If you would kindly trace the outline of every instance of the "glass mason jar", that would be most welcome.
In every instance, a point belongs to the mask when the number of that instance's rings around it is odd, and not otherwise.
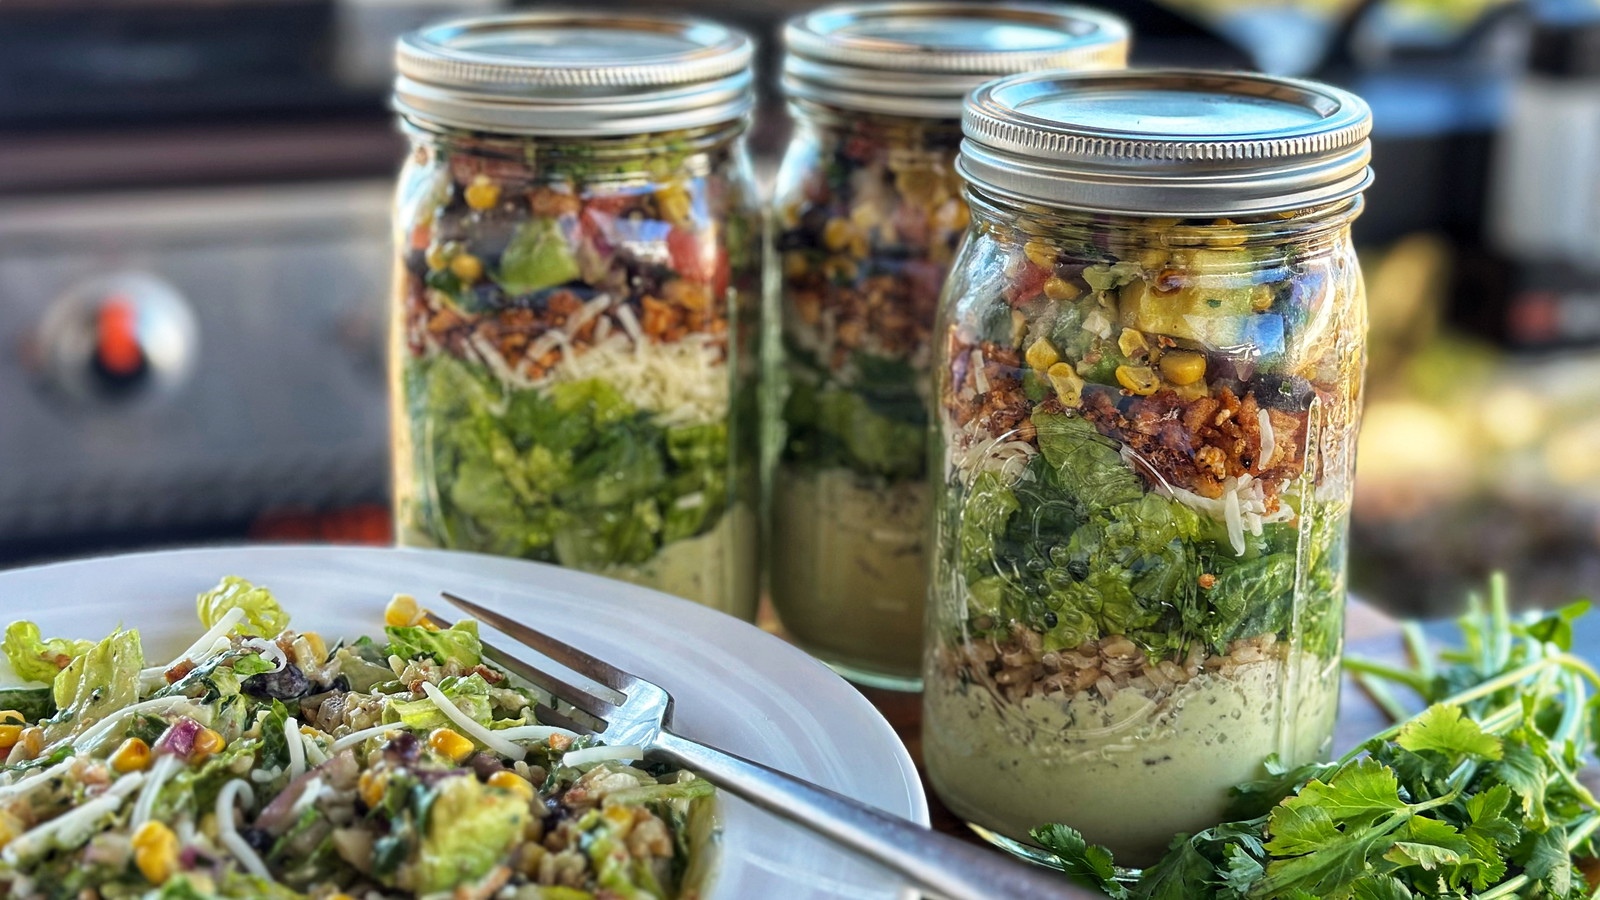
[[[942,285],[969,218],[953,163],[961,140],[959,105],[970,89],[995,76],[1045,67],[1107,68],[1125,65],[1128,32],[1119,19],[1072,7],[959,2],[832,6],[798,17],[786,29],[785,87],[797,126],[773,194],[775,259],[768,271],[776,308],[773,384],[783,385],[769,407],[778,448],[771,488],[771,592],[786,629],[801,645],[851,678],[880,686],[913,689],[919,684],[926,582],[929,493],[926,476],[931,330]]]
[[[1259,777],[1269,754],[1292,766],[1327,754],[1338,702],[1348,515],[1364,361],[1365,297],[1349,230],[1368,180],[1367,107],[1352,94],[1308,83],[1246,75],[1144,73],[1022,76],[982,88],[969,103],[962,160],[974,222],[944,295],[937,331],[936,545],[929,617],[923,746],[931,782],[947,806],[1012,850],[1027,854],[1030,828],[1061,821],[1135,866],[1154,861],[1178,832],[1195,832],[1222,821],[1230,786]]]
[[[402,544],[478,551],[556,563],[629,580],[750,619],[757,600],[758,415],[760,206],[742,137],[750,104],[750,40],[721,26],[669,19],[522,14],[446,23],[407,37],[400,46],[396,103],[413,150],[401,176],[396,215],[398,266],[393,309],[392,375],[397,533]],[[584,64],[571,65],[570,46],[587,47]]]

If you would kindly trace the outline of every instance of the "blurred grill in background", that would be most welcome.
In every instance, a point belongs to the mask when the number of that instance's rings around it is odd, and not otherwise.
[[[392,176],[403,149],[385,107],[392,36],[430,17],[491,3],[298,0],[9,0],[0,7],[0,402],[0,563],[157,544],[275,535],[386,539],[387,416],[382,354]]]
[[[429,18],[518,6],[510,0],[8,0],[0,5],[0,565],[100,550],[249,537],[387,540],[387,412],[383,373],[389,193],[402,149],[386,107],[393,37]],[[1133,64],[1247,68],[1326,79],[1361,92],[1375,109],[1374,165],[1381,174],[1355,231],[1366,259],[1374,334],[1355,524],[1357,589],[1402,612],[1435,611],[1491,567],[1511,567],[1522,595],[1553,602],[1600,586],[1600,249],[1600,37],[1587,0],[1561,7],[1489,0],[1115,0],[1101,4],[1134,25]],[[774,87],[780,22],[816,2],[593,1],[586,5],[708,15],[749,30],[763,42],[764,103],[751,144],[769,173],[789,133]]]

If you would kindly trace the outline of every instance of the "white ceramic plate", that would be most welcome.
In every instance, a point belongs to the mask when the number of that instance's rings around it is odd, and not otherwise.
[[[380,633],[383,607],[396,592],[410,593],[445,614],[444,604],[428,601],[445,589],[521,618],[667,688],[676,698],[676,730],[797,775],[926,825],[927,802],[909,756],[884,719],[847,683],[799,650],[739,620],[661,593],[555,567],[479,555],[415,550],[305,547],[263,547],[176,551],[94,559],[0,573],[0,621],[33,618],[47,635],[100,639],[120,623],[139,629],[148,655],[167,658],[181,651],[200,631],[193,599],[225,575],[237,575],[271,588],[298,628],[347,637]],[[738,800],[723,794],[721,863],[711,896],[717,900],[764,898],[887,900],[906,894],[898,879]],[[512,642],[487,629],[485,639],[510,646]]]

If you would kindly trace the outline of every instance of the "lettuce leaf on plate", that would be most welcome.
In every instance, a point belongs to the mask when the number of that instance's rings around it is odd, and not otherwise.
[[[241,608],[246,616],[237,628],[240,633],[269,638],[275,637],[289,625],[289,617],[266,588],[256,586],[244,579],[234,576],[225,576],[215,588],[198,596],[197,603],[199,618],[207,628],[211,628],[232,608]]]
[[[94,641],[57,638],[43,639],[38,625],[30,621],[14,621],[6,628],[4,638],[0,645],[14,671],[22,678],[30,682],[49,684],[75,658],[87,653],[94,645]]]
[[[76,735],[106,716],[136,702],[140,672],[145,663],[138,632],[134,630],[119,630],[74,660],[56,676],[51,690],[58,712],[45,726],[45,737],[48,743]]]
[[[438,685],[442,693],[466,715],[478,724],[488,727],[492,719],[492,704],[489,698],[489,685],[480,675],[473,674],[466,677],[452,677],[443,679]],[[428,697],[412,700],[391,699],[385,710],[385,720],[388,724],[397,722],[414,731],[423,732],[440,727],[455,727],[451,719]]]
[[[389,639],[388,655],[398,656],[403,659],[431,658],[440,665],[453,661],[465,668],[471,668],[481,662],[482,647],[476,620],[463,619],[448,629],[432,630],[422,626],[386,626],[385,631]]]

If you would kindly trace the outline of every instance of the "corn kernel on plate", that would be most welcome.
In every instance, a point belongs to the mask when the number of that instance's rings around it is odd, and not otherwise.
[[[605,898],[899,897],[896,880],[716,790],[693,774],[641,759],[640,748],[611,746],[540,721],[535,708],[549,697],[484,660],[476,622],[467,620],[440,631],[422,617],[430,598],[447,589],[519,616],[669,688],[678,700],[678,729],[925,823],[927,806],[910,760],[886,723],[851,687],[802,653],[731,617],[642,588],[535,563],[438,551],[282,547],[188,551],[122,556],[0,573],[0,652],[0,885],[19,900],[92,897],[165,900],[256,897],[328,900],[428,897],[578,900]]]

